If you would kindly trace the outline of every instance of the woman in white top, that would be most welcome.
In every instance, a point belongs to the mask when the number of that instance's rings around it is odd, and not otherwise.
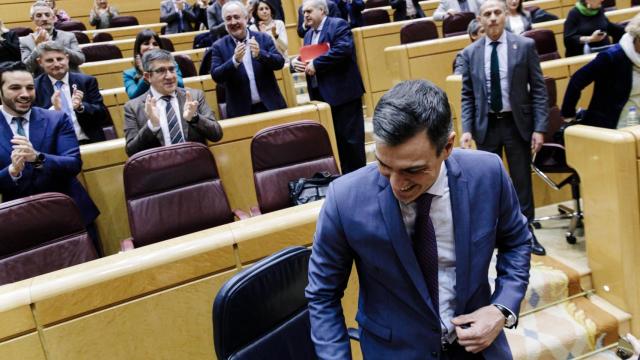
[[[522,0],[506,0],[507,8],[507,16],[505,28],[509,31],[515,34],[519,35],[526,31],[531,30],[532,24],[532,20],[531,16],[529,12],[523,9]]]
[[[285,25],[283,21],[273,19],[273,14],[275,14],[275,9],[267,0],[259,0],[256,5],[253,12],[254,23],[249,28],[251,31],[264,32],[270,35],[273,39],[277,49],[286,59],[287,57],[288,40]]]

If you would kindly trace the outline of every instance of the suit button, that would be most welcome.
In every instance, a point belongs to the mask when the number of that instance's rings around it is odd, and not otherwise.
[[[434,357],[438,357],[438,352],[434,351],[430,353],[432,354],[431,355]]]

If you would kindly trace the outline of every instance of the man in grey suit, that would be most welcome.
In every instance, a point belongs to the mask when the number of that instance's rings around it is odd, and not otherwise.
[[[503,1],[489,0],[480,7],[479,19],[485,30],[486,36],[466,47],[462,53],[463,66],[462,71],[463,82],[462,95],[462,126],[461,147],[471,148],[471,141],[475,140],[478,149],[495,153],[501,156],[504,148],[507,159],[511,178],[517,193],[522,212],[531,224],[534,217],[534,208],[530,166],[532,155],[541,148],[548,123],[547,93],[534,41],[505,31],[506,6]],[[547,252],[533,235],[532,248],[534,254],[543,255]]]
[[[226,0],[216,0],[208,7],[206,12],[208,25],[210,31],[212,42],[214,42],[219,39],[226,35],[227,33],[223,17],[222,16],[222,7],[226,2]]]
[[[222,138],[222,129],[216,120],[212,111],[208,105],[202,91],[193,89],[181,89],[177,88],[176,66],[172,55],[167,50],[149,50],[142,58],[143,73],[144,78],[150,85],[149,92],[125,103],[125,120],[124,129],[126,141],[126,151],[129,156],[146,149],[189,141],[204,143],[208,140],[217,141]]]
[[[78,41],[73,33],[58,30],[54,28],[54,23],[56,19],[53,11],[45,1],[37,1],[30,7],[30,16],[35,25],[35,31],[28,35],[19,38],[22,61],[30,72],[39,75],[42,71],[37,60],[39,54],[36,50],[38,45],[47,41],[52,41],[60,45],[65,48],[69,57],[69,63],[70,71],[76,72],[80,72],[78,66],[85,62],[85,57],[79,47]]]
[[[184,0],[166,0],[161,3],[160,10],[160,21],[167,23],[165,34],[171,34],[194,31],[190,22],[196,21],[196,17],[192,10],[191,6]]]

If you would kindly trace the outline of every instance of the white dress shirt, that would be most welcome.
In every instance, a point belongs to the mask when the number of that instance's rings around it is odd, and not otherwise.
[[[406,15],[409,16],[413,16],[417,14],[417,11],[414,5],[412,0],[405,0],[406,2]]]
[[[246,50],[242,62],[245,68],[249,82],[251,97],[252,104],[256,104],[261,102],[255,79],[255,76],[252,61],[253,60],[248,40],[250,40],[250,34],[248,30],[246,30],[246,36],[244,41],[239,41],[231,35],[231,37],[234,41],[237,46],[240,42],[245,42],[246,46]],[[235,67],[238,68],[240,64],[236,60],[234,56],[232,56],[232,61]]]
[[[446,166],[443,162],[437,180],[426,192],[434,195],[429,213],[434,227],[437,242],[438,260],[438,272],[439,306],[441,322],[443,333],[450,334],[455,333],[451,320],[454,316],[456,305],[456,294],[455,290],[456,280],[456,260],[454,231],[452,219],[452,213]],[[413,237],[416,217],[416,205],[415,201],[408,204],[403,203],[399,201],[400,208],[407,233],[410,239]]]
[[[499,64],[500,81],[501,87],[503,109],[500,111],[504,112],[511,111],[511,106],[509,96],[510,90],[508,78],[508,60],[507,56],[508,50],[506,31],[504,31],[498,40],[499,44],[497,49]],[[489,95],[491,94],[491,55],[493,48],[491,44],[493,41],[486,35],[485,40],[484,68],[485,72],[487,93]],[[490,106],[491,97],[488,95],[487,100]]]
[[[325,16],[321,21],[320,25],[314,30],[315,29],[311,29],[311,31],[316,31],[312,33],[312,39],[311,44],[318,44],[320,35],[323,29],[327,16]]]
[[[508,19],[509,25],[511,29],[511,32],[517,35],[519,35],[525,31],[523,19],[522,21],[522,15],[518,14],[519,15],[511,16],[513,15],[508,15]]]
[[[0,110],[12,131],[14,136],[17,135],[18,124],[12,120],[14,116],[6,112],[3,106],[4,105],[0,105]],[[29,126],[31,110],[29,110],[26,114],[22,115],[24,119],[23,123],[22,123],[25,135],[29,140]]]
[[[156,114],[159,120],[159,126],[154,127],[149,119],[147,122],[147,126],[154,132],[160,131],[161,129],[165,145],[171,145],[171,141],[167,118],[166,117],[166,101],[162,99],[163,95],[158,92],[152,87],[149,87],[153,98],[157,100],[156,105]],[[178,120],[178,125],[186,142],[186,136],[184,136],[184,131],[182,127],[182,115],[175,92],[174,93],[171,100],[171,104]]]
[[[69,81],[69,73],[67,72],[64,77],[64,78],[59,81],[63,81],[63,86],[61,87],[61,91],[64,92],[67,102],[69,109],[71,109],[71,114],[74,130],[76,134],[78,140],[89,140],[89,138],[83,131],[77,119],[76,113],[73,108],[72,99],[72,93]],[[53,91],[57,90],[56,84],[58,80],[50,76],[48,76],[53,86]],[[54,110],[53,104],[49,109]]]

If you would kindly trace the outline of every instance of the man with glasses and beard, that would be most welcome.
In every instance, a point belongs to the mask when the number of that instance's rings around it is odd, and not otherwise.
[[[125,120],[124,129],[126,140],[126,151],[129,156],[146,149],[188,141],[206,143],[206,140],[217,141],[222,138],[222,130],[208,104],[202,91],[193,89],[182,89],[177,87],[176,65],[173,57],[169,51],[157,49],[146,52],[142,58],[143,74],[144,78],[150,85],[149,91],[125,104]]]
[[[66,194],[73,198],[83,217],[84,223],[100,255],[102,251],[93,222],[100,213],[85,190],[76,178],[82,166],[78,142],[71,120],[67,113],[32,107],[35,100],[35,88],[33,76],[22,63],[16,62],[0,68],[0,96],[3,104],[0,108],[0,192],[3,202],[45,192],[58,192]]]

